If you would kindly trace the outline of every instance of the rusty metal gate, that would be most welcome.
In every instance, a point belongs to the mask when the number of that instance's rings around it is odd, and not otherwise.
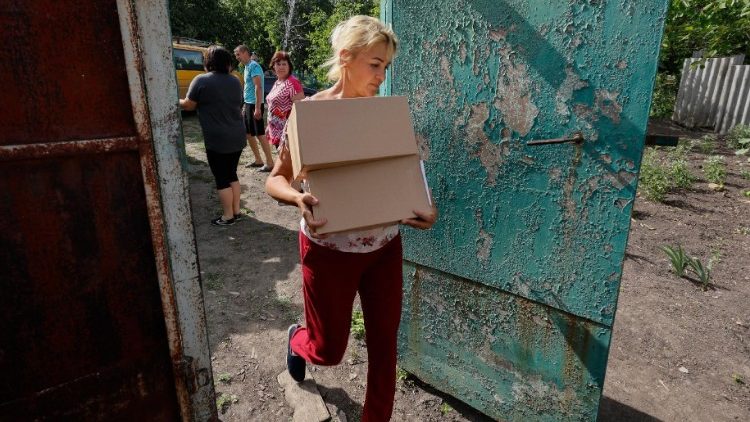
[[[0,319],[0,420],[212,420],[216,415],[205,322],[186,178],[181,166],[179,117],[166,2],[151,0],[90,0],[71,2],[48,0],[0,0],[0,79],[3,85],[0,99]]]
[[[570,1],[514,0],[386,0],[381,3],[382,18],[391,23],[402,44],[382,93],[408,96],[430,183],[442,216],[432,231],[405,230],[405,298],[399,342],[400,365],[432,385],[500,420],[595,420],[602,390],[620,280],[666,9],[667,0]]]

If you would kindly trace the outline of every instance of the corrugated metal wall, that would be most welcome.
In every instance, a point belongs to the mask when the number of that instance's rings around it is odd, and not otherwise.
[[[750,101],[748,93],[750,89],[750,72],[743,70],[749,66],[742,66],[744,54],[730,57],[704,59],[696,57],[685,59],[678,93],[672,118],[675,122],[691,128],[706,127],[713,127],[715,131],[723,134],[728,132],[735,125],[741,123],[746,124],[750,123],[750,116],[748,112]]]
[[[715,124],[715,131],[721,134],[726,134],[734,127],[739,124],[750,125],[750,65],[743,65],[741,66],[731,66],[728,71],[724,81],[720,103],[720,111],[717,116]]]

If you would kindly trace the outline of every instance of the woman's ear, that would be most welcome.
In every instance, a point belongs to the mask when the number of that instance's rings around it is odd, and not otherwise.
[[[351,60],[353,55],[352,54],[348,49],[341,49],[339,53],[339,65],[343,67]]]

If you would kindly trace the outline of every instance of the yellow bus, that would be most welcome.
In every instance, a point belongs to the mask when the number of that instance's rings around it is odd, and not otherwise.
[[[203,62],[204,53],[208,50],[206,47],[178,43],[174,41],[173,46],[173,54],[176,72],[179,94],[179,98],[185,98],[187,91],[192,80],[198,75],[205,73]],[[238,72],[233,70],[232,74],[239,79],[242,85],[244,86],[243,76]]]

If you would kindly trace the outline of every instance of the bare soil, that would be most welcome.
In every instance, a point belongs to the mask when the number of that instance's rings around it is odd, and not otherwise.
[[[715,151],[728,159],[728,176],[724,191],[709,190],[700,168],[706,155],[696,152],[689,154],[692,173],[699,177],[693,189],[668,194],[665,203],[652,203],[639,197],[635,205],[599,420],[606,421],[750,421],[750,224],[750,200],[740,193],[750,187],[750,181],[740,176],[750,169],[748,161],[722,146]],[[242,155],[240,177],[243,187],[243,206],[248,217],[231,227],[212,227],[209,220],[221,213],[196,117],[185,116],[184,125],[192,204],[205,299],[217,399],[221,406],[220,418],[225,421],[290,421],[293,414],[275,377],[285,369],[286,327],[303,318],[300,266],[297,251],[298,211],[293,207],[279,205],[264,193],[265,174],[243,165],[253,160],[249,147]],[[343,363],[335,367],[308,366],[335,421],[359,421],[362,406],[368,358],[363,342],[352,337]],[[490,421],[488,417],[408,376],[398,381],[393,421]],[[713,256],[712,288],[704,291],[695,278],[681,279],[672,274],[661,245],[679,245],[706,263]],[[695,136],[664,124],[658,132]]]

